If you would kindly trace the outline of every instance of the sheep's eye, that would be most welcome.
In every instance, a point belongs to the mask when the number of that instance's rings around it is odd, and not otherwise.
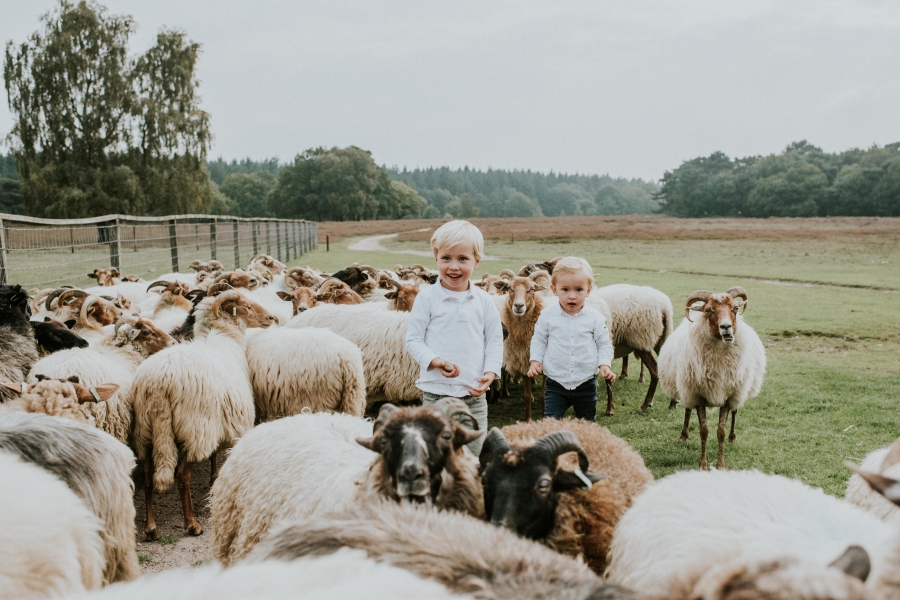
[[[442,434],[442,438],[446,440],[450,440],[451,438],[452,437],[450,432],[448,431],[449,432],[445,432]]]
[[[707,314],[712,314],[713,312],[714,311],[710,308],[706,308],[704,312]]]
[[[551,480],[545,476],[538,481],[536,489],[538,493],[542,495],[546,495],[550,492],[551,486]]]

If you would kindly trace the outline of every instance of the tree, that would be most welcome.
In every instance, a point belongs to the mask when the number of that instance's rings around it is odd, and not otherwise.
[[[391,181],[390,184],[392,193],[394,198],[394,202],[388,202],[379,215],[380,218],[384,218],[395,219],[409,217],[418,217],[423,208],[428,202],[417,193],[414,189],[403,183],[398,181]]]
[[[446,205],[447,212],[457,219],[464,218],[473,218],[480,216],[480,210],[477,205],[477,200],[473,195],[466,193]]]
[[[230,199],[234,204],[233,214],[243,217],[267,217],[272,216],[268,204],[268,196],[277,184],[277,178],[269,172],[263,171],[252,174],[236,173],[228,175],[219,187],[219,191]]]
[[[521,192],[512,188],[507,188],[504,203],[504,217],[538,217],[543,216],[540,207],[536,201]]]
[[[748,206],[753,216],[806,217],[818,215],[818,203],[822,198],[828,185],[828,178],[819,168],[811,164],[805,163],[793,166],[783,172],[765,177],[758,181],[748,200]]]
[[[187,42],[184,32],[162,31],[153,47],[135,60],[128,57],[127,43],[134,27],[131,17],[112,15],[95,2],[61,0],[55,11],[42,17],[43,28],[16,49],[10,41],[5,52],[4,79],[9,105],[16,121],[8,137],[22,182],[22,194],[27,214],[61,217],[80,217],[115,212],[129,213],[208,212],[212,203],[212,190],[203,164],[210,139],[208,114],[199,109],[194,71],[200,46]]]
[[[549,216],[558,216],[562,214],[572,215],[575,214],[577,203],[590,197],[583,187],[575,184],[567,183],[560,183],[550,188],[545,196],[545,200],[540,203],[543,214]]]

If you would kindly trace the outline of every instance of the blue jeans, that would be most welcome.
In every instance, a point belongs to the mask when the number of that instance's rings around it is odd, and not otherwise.
[[[572,390],[568,390],[552,379],[546,378],[547,386],[545,396],[545,405],[544,416],[561,419],[570,405],[573,407],[576,418],[584,419],[596,423],[597,382],[595,378],[590,379]]]
[[[480,396],[474,397],[467,395],[460,398],[469,408],[475,418],[480,430],[486,433],[469,444],[467,446],[476,458],[479,457],[484,441],[488,427],[487,417],[488,413],[486,399],[484,393]],[[423,391],[423,405],[435,404],[442,396]],[[471,429],[466,422],[462,422],[465,427]]]

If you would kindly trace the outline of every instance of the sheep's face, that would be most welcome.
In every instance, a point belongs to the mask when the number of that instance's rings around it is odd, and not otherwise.
[[[221,275],[216,279],[216,283],[224,281],[234,288],[244,288],[250,290],[257,289],[261,284],[260,278],[254,272],[247,272],[239,269],[230,273]]]
[[[686,303],[685,310],[686,317],[691,320],[691,312],[700,312],[703,316],[710,335],[726,344],[730,344],[734,342],[740,314],[745,310],[747,303],[747,295],[745,289],[735,286],[724,293],[714,294],[705,290],[700,290],[692,294]]]
[[[310,270],[299,267],[294,267],[286,272],[284,280],[287,287],[294,289],[301,287],[313,287],[323,280]]]
[[[108,268],[106,269],[95,269],[93,273],[86,274],[90,278],[97,279],[98,286],[112,286],[121,282],[116,278],[120,277],[120,271],[116,268]]]
[[[361,304],[364,300],[345,283],[333,279],[328,281],[320,287],[317,296],[317,300],[321,302],[344,305],[355,304]]]
[[[61,350],[73,348],[83,348],[89,345],[87,341],[75,333],[70,331],[65,324],[53,320],[46,316],[43,323],[31,321],[31,324],[34,329],[36,342],[44,354],[50,354]]]
[[[235,321],[239,319],[243,321],[248,328],[267,328],[278,323],[277,319],[257,303],[242,296],[237,292],[225,292],[217,297],[212,307],[213,317],[218,318],[224,316]]]
[[[546,290],[546,288],[527,277],[516,276],[510,280],[502,280],[494,282],[494,287],[499,291],[508,293],[508,297],[507,304],[512,314],[519,317],[526,315],[535,307],[535,292]]]
[[[392,491],[394,499],[429,504],[433,503],[439,493],[442,482],[442,473],[453,451],[477,438],[482,433],[467,430],[432,406],[398,408],[388,404],[383,406],[376,422],[373,438],[357,439],[358,443],[382,456],[386,467],[384,487]]]
[[[416,298],[420,290],[418,284],[408,284],[404,285],[395,285],[393,290],[384,295],[389,301],[389,309],[398,311],[409,312],[411,311]]]
[[[167,333],[147,320],[139,318],[132,323],[128,323],[118,326],[116,333],[116,345],[120,347],[129,344],[140,354],[146,358],[166,348],[179,343]]]
[[[316,306],[317,305],[316,292],[308,287],[297,287],[290,293],[279,291],[275,293],[284,301],[292,302],[293,306],[293,315],[296,315]]]
[[[122,317],[122,311],[111,302],[102,298],[92,296],[88,296],[83,302],[80,313],[82,325],[88,327],[99,328],[116,323]]]
[[[572,492],[587,485],[574,471],[560,468],[559,463],[566,453],[583,451],[579,444],[566,446],[553,442],[563,436],[574,437],[570,432],[554,432],[546,435],[530,447],[509,447],[499,430],[494,429],[487,438],[480,457],[486,516],[494,525],[507,528],[522,536],[537,540],[545,538],[554,526],[559,492]],[[586,471],[581,474],[592,484],[606,476],[602,473]]]
[[[0,286],[0,311],[16,311],[26,316],[30,316],[29,295],[19,284],[15,285],[4,285]]]
[[[494,284],[496,282],[501,280],[500,276],[486,274],[482,276],[482,280],[473,284],[478,286],[491,295],[498,295],[502,293]]]

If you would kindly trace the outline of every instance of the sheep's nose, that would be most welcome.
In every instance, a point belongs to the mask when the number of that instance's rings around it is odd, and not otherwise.
[[[724,332],[730,332],[733,326],[731,323],[727,322],[725,323],[720,324],[720,329]]]
[[[298,307],[298,313],[301,313],[307,310],[307,307]]]
[[[518,303],[514,303],[514,308],[518,311],[520,311],[524,309],[524,303],[520,303],[516,302]]]

